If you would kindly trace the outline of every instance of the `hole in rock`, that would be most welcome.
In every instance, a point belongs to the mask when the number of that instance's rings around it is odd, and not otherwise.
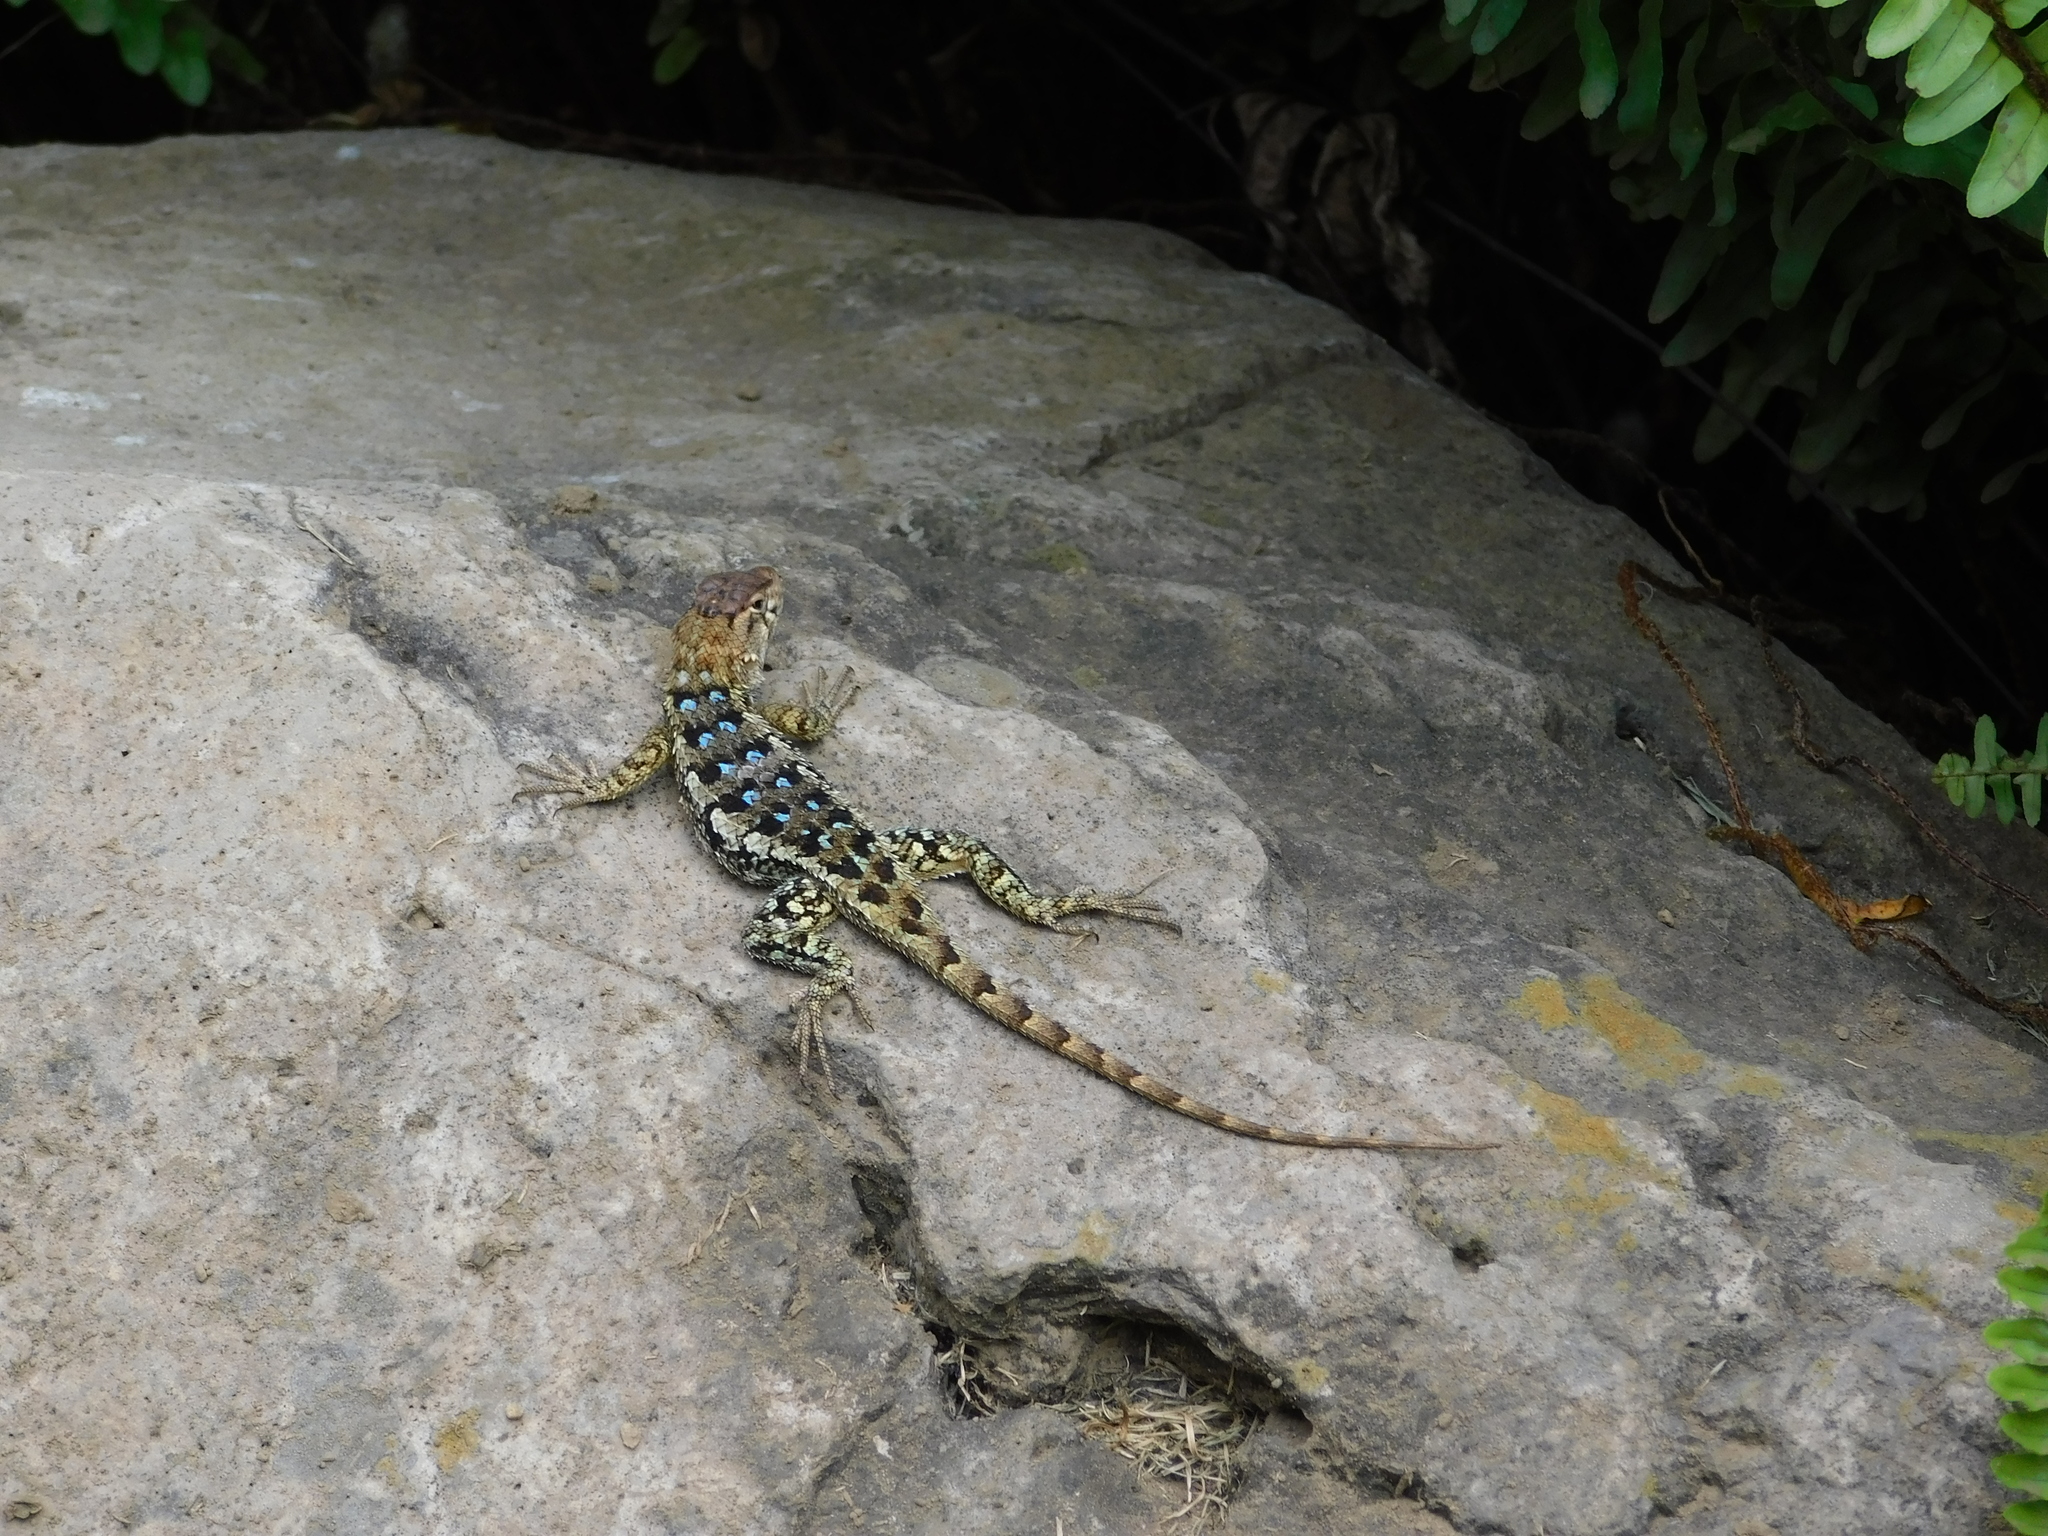
[[[935,1385],[956,1417],[983,1417],[1036,1402],[1071,1419],[1078,1432],[1180,1489],[1189,1515],[1221,1515],[1241,1480],[1245,1443],[1275,1414],[1303,1434],[1308,1425],[1282,1395],[1279,1376],[1255,1360],[1231,1361],[1170,1317],[1140,1309],[1106,1289],[1103,1272],[1078,1260],[1043,1266],[1000,1306],[976,1311],[925,1282],[907,1185],[895,1169],[870,1166],[853,1171],[854,1191],[870,1226],[861,1253],[904,1310],[915,1313],[932,1338]]]

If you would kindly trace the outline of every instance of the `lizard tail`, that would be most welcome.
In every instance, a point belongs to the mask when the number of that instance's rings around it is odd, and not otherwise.
[[[1004,988],[977,965],[961,956],[946,936],[927,931],[921,938],[895,945],[948,988],[999,1023],[1063,1057],[1156,1104],[1207,1125],[1241,1136],[1294,1146],[1337,1149],[1471,1151],[1492,1149],[1500,1143],[1403,1139],[1375,1136],[1336,1136],[1278,1127],[1240,1117],[1189,1097],[1032,1009],[1024,999]]]

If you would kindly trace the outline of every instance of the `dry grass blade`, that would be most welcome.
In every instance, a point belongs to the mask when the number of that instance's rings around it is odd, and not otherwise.
[[[950,1403],[955,1413],[963,1419],[991,1416],[1002,1406],[1000,1394],[975,1345],[963,1336],[957,1336],[951,1345],[933,1355],[932,1366],[947,1387]]]
[[[1182,1485],[1185,1501],[1168,1519],[1192,1516],[1196,1525],[1223,1514],[1239,1477],[1235,1456],[1253,1428],[1253,1416],[1216,1386],[1192,1386],[1181,1372],[1163,1365],[1151,1365],[1108,1382],[1096,1395],[1057,1406],[1080,1420],[1083,1435],[1102,1442],[1150,1474]]]

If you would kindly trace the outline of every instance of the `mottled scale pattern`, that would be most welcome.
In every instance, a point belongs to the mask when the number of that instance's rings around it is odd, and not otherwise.
[[[723,867],[742,880],[774,889],[745,931],[749,954],[811,978],[796,1010],[794,1038],[805,1066],[814,1050],[823,1058],[825,1007],[844,992],[866,1023],[849,957],[826,933],[841,918],[897,951],[992,1019],[1152,1102],[1228,1132],[1289,1145],[1392,1150],[1479,1150],[1493,1143],[1334,1136],[1265,1125],[1193,1100],[1039,1013],[958,950],[921,893],[924,881],[966,873],[992,902],[1018,919],[1071,934],[1064,920],[1089,911],[1121,916],[1180,932],[1157,903],[1136,892],[1037,893],[988,846],[968,833],[930,828],[875,830],[808,761],[796,743],[824,737],[853,695],[850,674],[823,691],[808,686],[799,702],[762,711],[751,702],[768,639],[781,608],[781,578],[768,566],[707,577],[675,629],[676,656],[660,722],[618,766],[603,774],[558,760],[531,768],[539,778],[522,792],[559,795],[569,805],[623,797],[672,762],[700,839]]]

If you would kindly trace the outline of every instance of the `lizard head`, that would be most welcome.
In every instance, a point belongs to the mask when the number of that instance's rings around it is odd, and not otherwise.
[[[767,644],[780,611],[783,584],[775,568],[764,565],[748,569],[719,572],[699,582],[689,607],[674,626],[677,686],[706,683],[749,688],[759,679]]]

